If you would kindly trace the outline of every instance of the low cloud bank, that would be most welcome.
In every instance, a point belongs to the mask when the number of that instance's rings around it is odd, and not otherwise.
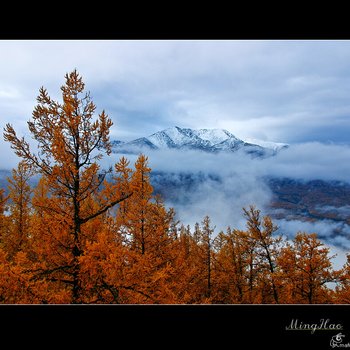
[[[282,219],[278,220],[274,220],[276,224],[280,227],[279,232],[290,238],[293,238],[297,232],[317,233],[318,237],[324,241],[328,243],[333,244],[339,247],[350,250],[350,226],[342,222],[334,222],[330,220],[325,220],[313,222],[308,222],[297,220],[289,220]]]
[[[350,182],[350,145],[325,144],[314,142],[293,145],[286,149],[280,152],[274,157],[264,160],[260,168],[267,175],[277,177],[286,177],[303,180],[313,180],[317,179],[326,181],[335,180],[339,181]]]
[[[317,179],[327,181],[334,180],[348,182],[350,183],[350,145],[326,144],[313,142],[291,145],[289,148],[281,150],[276,156],[263,159],[257,158],[253,158],[243,152],[213,154],[198,151],[182,150],[163,150],[149,151],[145,152],[149,157],[151,167],[156,171],[177,172],[191,172],[189,173],[201,172],[217,174],[223,176],[239,174],[243,176],[247,175],[257,177],[267,176],[274,177],[285,177],[303,180],[313,180]],[[124,155],[133,162],[137,156],[129,154]],[[121,156],[116,154],[108,162],[113,162]]]

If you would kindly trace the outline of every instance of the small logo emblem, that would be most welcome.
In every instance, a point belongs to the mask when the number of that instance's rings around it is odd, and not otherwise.
[[[338,333],[331,338],[330,345],[333,348],[344,347],[348,347],[350,344],[343,344],[343,339],[345,336],[344,334],[340,333]]]

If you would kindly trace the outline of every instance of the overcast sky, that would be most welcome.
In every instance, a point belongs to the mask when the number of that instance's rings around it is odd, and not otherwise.
[[[60,87],[64,82],[64,74],[76,68],[81,74],[97,106],[97,111],[105,109],[114,122],[112,137],[116,139],[129,140],[173,126],[196,128],[224,128],[241,138],[255,138],[279,142],[295,143],[316,141],[331,143],[349,143],[350,125],[350,41],[231,40],[226,41],[126,40],[72,40],[68,41],[46,40],[2,40],[0,44],[0,114],[1,126],[10,121],[20,133],[26,132],[26,121],[30,118],[40,86],[46,87],[52,97],[59,98]]]

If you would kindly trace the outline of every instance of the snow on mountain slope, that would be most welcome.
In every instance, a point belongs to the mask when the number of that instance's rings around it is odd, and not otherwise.
[[[246,142],[238,138],[227,130],[221,129],[200,129],[196,130],[187,128],[181,128],[176,126],[155,133],[147,137],[143,137],[129,142],[121,143],[118,141],[113,141],[113,152],[118,153],[126,152],[133,153],[146,150],[169,149],[189,149],[215,153],[224,151],[229,152],[234,152],[242,148],[246,153],[260,157],[273,155],[280,149],[286,146],[285,144],[279,143],[265,142],[265,146],[261,141],[260,143]]]
[[[229,139],[240,141],[239,139],[238,139],[232,134],[226,130],[220,129],[201,129],[197,130],[194,130],[194,133],[199,137],[204,140],[205,140],[209,141],[212,146],[220,143]]]
[[[148,137],[148,138],[153,144],[159,148],[176,148],[184,146],[189,144],[200,143],[201,140],[197,138],[194,134],[191,129],[183,129],[178,127],[174,127],[155,133]]]
[[[160,131],[162,132],[155,133],[148,137],[148,140],[154,145],[159,148],[166,148],[171,146],[171,145],[175,146],[176,144],[175,140],[173,139],[177,140],[177,138],[180,142],[181,138],[177,135],[173,135],[170,133],[165,132],[167,131]]]

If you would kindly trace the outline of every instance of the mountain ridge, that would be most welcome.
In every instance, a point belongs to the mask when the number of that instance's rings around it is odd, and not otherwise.
[[[159,131],[146,137],[142,137],[131,141],[125,142],[116,140],[112,142],[113,153],[139,153],[140,151],[170,149],[187,150],[195,150],[213,153],[224,152],[235,152],[241,150],[250,155],[261,157],[270,156],[274,155],[282,149],[289,146],[284,143],[278,143],[261,141],[256,143],[251,142],[247,142],[237,137],[225,129],[198,129],[182,128],[176,126]]]

